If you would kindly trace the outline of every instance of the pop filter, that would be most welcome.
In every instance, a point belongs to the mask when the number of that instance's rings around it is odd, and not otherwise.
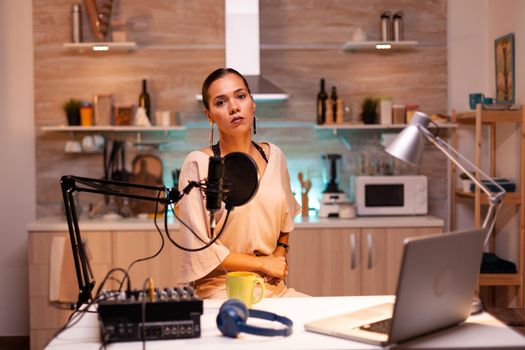
[[[247,154],[240,152],[233,152],[228,154],[224,158],[224,177],[225,183],[229,190],[226,194],[224,201],[227,207],[235,207],[243,205],[250,201],[256,193],[258,188],[258,169],[254,160]]]

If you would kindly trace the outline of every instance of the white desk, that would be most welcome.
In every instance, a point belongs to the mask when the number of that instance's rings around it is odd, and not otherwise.
[[[289,337],[266,337],[242,334],[236,339],[223,337],[216,326],[215,319],[222,300],[204,300],[204,313],[201,318],[202,333],[201,338],[163,341],[149,341],[146,345],[146,349],[229,349],[262,349],[266,350],[289,349],[379,349],[377,347],[343,339],[307,332],[302,328],[305,322],[345,312],[349,312],[364,307],[393,300],[392,296],[368,296],[364,297],[332,297],[265,299],[254,308],[270,311],[292,318],[294,325],[293,334]],[[509,328],[487,313],[470,317],[464,324],[403,343],[399,348],[422,349],[525,349],[525,337]],[[57,337],[45,348],[49,350],[58,350],[73,349],[78,350],[99,349],[99,326],[95,314],[86,314],[80,322]],[[127,343],[113,343],[108,346],[108,350],[131,349],[142,349],[142,342],[129,342]],[[270,327],[275,325],[265,320],[250,319],[249,324]]]

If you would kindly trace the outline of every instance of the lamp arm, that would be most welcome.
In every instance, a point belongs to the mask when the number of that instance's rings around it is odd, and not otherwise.
[[[506,191],[495,181],[478,167],[470,161],[439,137],[434,135],[425,128],[418,125],[418,129],[425,135],[427,139],[439,149],[457,166],[488,196],[490,201],[496,203],[500,201],[504,196]],[[492,191],[484,184],[479,180],[458,161],[456,157],[478,172],[487,180],[499,190],[496,192]]]
[[[488,229],[484,244],[486,245],[493,229],[495,225],[496,218],[501,208],[502,202],[506,192],[500,185],[478,167],[462,155],[450,145],[436,135],[434,135],[424,127],[417,125],[418,128],[428,140],[438,148],[450,160],[468,176],[489,198],[489,208],[483,223],[482,228]],[[460,160],[475,170],[499,190],[498,192],[491,191],[485,184],[476,177],[461,164],[459,161]]]

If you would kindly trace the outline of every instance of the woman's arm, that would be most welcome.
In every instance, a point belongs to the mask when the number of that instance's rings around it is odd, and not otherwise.
[[[281,243],[287,247],[283,247],[282,245],[277,245],[277,246],[273,253],[274,256],[284,257],[286,256],[288,244],[289,234],[288,232],[281,232],[277,244]]]
[[[221,264],[222,267],[228,271],[240,271],[238,270],[258,272],[280,279],[284,279],[287,274],[287,264],[284,256],[255,256],[231,252]]]

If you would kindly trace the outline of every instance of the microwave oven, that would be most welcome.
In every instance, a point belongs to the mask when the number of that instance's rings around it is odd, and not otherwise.
[[[408,175],[406,176],[357,176],[355,186],[355,200],[357,207],[357,215],[365,216],[370,215],[424,215],[428,213],[427,184],[427,177],[418,175]]]

